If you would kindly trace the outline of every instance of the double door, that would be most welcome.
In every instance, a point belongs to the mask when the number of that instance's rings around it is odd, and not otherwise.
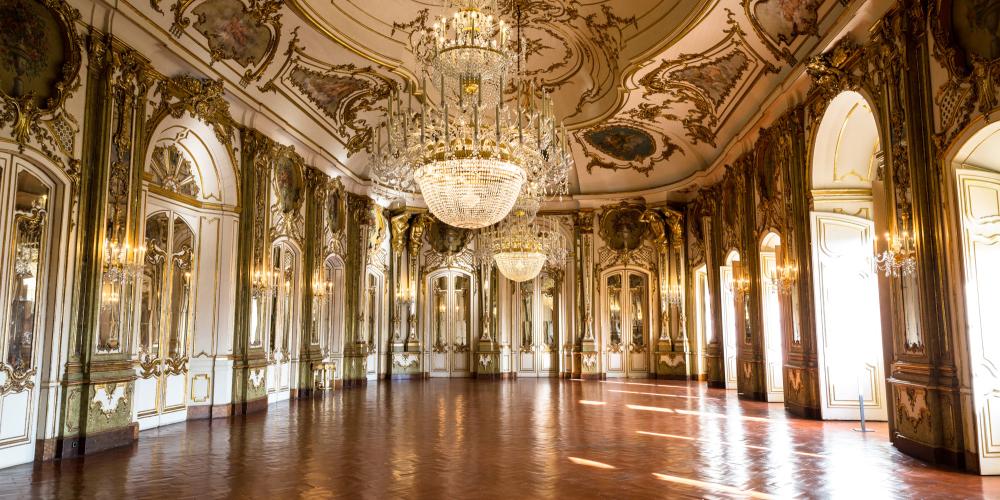
[[[550,273],[544,273],[533,280],[515,284],[514,291],[515,316],[513,323],[516,329],[514,339],[518,365],[517,369],[520,376],[555,376],[558,372],[558,350],[560,335],[560,297],[561,281]]]
[[[145,221],[144,243],[146,249],[140,285],[140,299],[137,376],[135,391],[135,411],[141,429],[184,420],[186,416],[185,398],[188,369],[188,349],[192,319],[192,289],[194,266],[195,235],[183,218],[175,212],[168,210],[149,215]]]
[[[473,280],[469,274],[456,271],[449,271],[435,276],[429,280],[427,293],[429,308],[427,316],[429,321],[429,336],[428,340],[431,376],[452,377],[468,376],[471,371],[471,344],[474,338],[473,331],[475,321]]]
[[[651,321],[651,299],[648,275],[639,271],[623,270],[604,273],[602,281],[602,302],[605,352],[607,361],[606,372],[609,377],[643,377],[648,375],[650,363]]]

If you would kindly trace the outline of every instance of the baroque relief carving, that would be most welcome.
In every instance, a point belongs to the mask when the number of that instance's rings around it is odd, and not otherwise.
[[[309,55],[300,43],[297,27],[284,54],[287,58],[275,76],[259,88],[264,92],[278,92],[288,94],[298,94],[323,114],[337,137],[345,144],[349,157],[360,152],[372,152],[373,122],[369,117],[381,117],[385,112],[385,102],[397,85],[394,81],[378,72],[370,66],[360,67],[352,63],[331,65]]]
[[[929,6],[928,16],[933,37],[933,56],[947,71],[948,79],[935,93],[934,100],[940,112],[935,140],[940,155],[944,154],[960,132],[971,122],[974,112],[987,115],[1000,105],[1000,29],[996,21],[998,14],[996,5],[988,0],[932,0]]]
[[[4,363],[0,362],[0,395],[16,393],[26,390],[30,390],[34,388],[34,377],[36,369],[23,366],[10,366]]]
[[[160,98],[146,122],[145,136],[149,137],[163,119],[169,116],[179,120],[186,114],[212,127],[215,136],[226,148],[233,166],[240,165],[237,159],[234,144],[237,130],[237,126],[230,113],[229,104],[224,97],[225,92],[222,80],[201,79],[188,75],[182,75],[177,77],[162,79],[157,82],[153,93]]]
[[[111,383],[109,384],[98,384],[94,386],[94,394],[90,403],[90,407],[100,412],[110,422],[121,409],[128,410],[128,388],[126,383]]]

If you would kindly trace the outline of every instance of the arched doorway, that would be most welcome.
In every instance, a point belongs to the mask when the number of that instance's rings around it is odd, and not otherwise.
[[[767,234],[763,239],[760,246],[760,260],[762,284],[761,293],[766,387],[767,402],[784,402],[783,377],[783,349],[780,293],[776,282],[778,275],[778,266],[781,240],[779,235],[773,232]]]
[[[142,221],[139,232],[145,253],[138,282],[132,347],[137,376],[133,408],[135,418],[143,429],[210,415],[210,407],[230,404],[230,392],[215,383],[232,377],[232,348],[234,325],[235,266],[238,225],[238,179],[229,150],[219,141],[210,127],[197,120],[183,118],[165,120],[157,128],[146,154],[142,186]]]
[[[425,346],[428,350],[430,377],[462,377],[471,375],[471,345],[476,330],[475,297],[475,281],[470,273],[453,269],[448,269],[432,273],[426,280],[427,317]]]
[[[823,419],[859,420],[861,411],[860,399],[864,402],[865,417],[874,420],[887,420],[887,407],[878,280],[871,266],[874,244],[877,190],[873,190],[879,166],[880,143],[877,125],[872,110],[862,95],[848,91],[836,96],[828,106],[816,134],[812,160],[812,187],[814,210],[811,214],[812,261],[821,408]]]
[[[562,325],[561,317],[562,285],[562,278],[560,270],[546,269],[535,279],[515,284],[511,287],[513,292],[515,334],[513,339],[513,348],[517,354],[517,370],[519,376],[534,377],[555,376],[558,372],[558,355]]]
[[[737,390],[737,360],[738,356],[737,339],[737,319],[735,277],[734,271],[740,261],[739,252],[733,250],[726,257],[725,265],[720,268],[721,315],[722,319],[724,367],[725,375],[725,388]]]
[[[603,273],[601,280],[602,315],[606,361],[606,372],[608,377],[627,377],[631,378],[648,376],[650,368],[650,347],[653,327],[651,311],[655,310],[651,286],[652,280],[649,272],[639,269],[616,268]]]
[[[56,169],[14,153],[2,151],[0,155],[0,242],[0,329],[0,468],[32,461],[35,456],[36,438],[44,421],[39,412],[40,402],[45,400],[47,387],[59,385],[45,373],[54,372],[48,368],[59,358],[58,350],[53,348],[54,332],[62,332],[64,328],[51,313],[65,299],[58,291],[70,288],[59,285],[65,280],[66,257],[53,252],[67,236],[66,219],[65,182]]]
[[[1000,474],[1000,338],[997,334],[1000,330],[1000,271],[1000,123],[993,123],[981,129],[960,146],[952,161],[957,199],[957,223],[960,233],[964,283],[966,332],[972,379],[972,402],[975,413],[979,466],[981,474]]]

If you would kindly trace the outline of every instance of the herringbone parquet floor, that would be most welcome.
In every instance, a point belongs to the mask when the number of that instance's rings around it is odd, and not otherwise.
[[[850,430],[857,424],[808,421],[787,417],[780,404],[740,402],[732,392],[670,382],[478,381],[458,379],[383,383],[339,391],[327,398],[272,405],[267,413],[234,420],[196,421],[143,432],[136,446],[100,453],[81,459],[22,466],[0,471],[0,496],[18,498],[329,498],[749,498],[1000,498],[1000,480],[929,467],[890,446],[885,423],[874,425],[876,432],[863,435]]]

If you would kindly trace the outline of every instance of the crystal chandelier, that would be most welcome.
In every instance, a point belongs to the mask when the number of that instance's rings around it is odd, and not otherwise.
[[[406,107],[398,92],[393,92],[387,107],[387,118],[376,131],[372,176],[381,197],[388,192],[421,194],[431,213],[448,225],[469,229],[478,229],[498,223],[508,214],[522,192],[548,196],[566,193],[571,158],[564,128],[555,120],[553,103],[549,95],[538,88],[506,77],[511,73],[511,61],[520,61],[520,53],[512,44],[509,25],[492,14],[496,9],[493,2],[466,0],[452,17],[440,20],[425,34],[417,54],[424,67],[421,88],[426,91],[426,75],[430,75],[438,89],[438,103],[432,103],[425,92],[414,108],[412,91]]]
[[[555,223],[547,219],[537,218],[536,213],[540,203],[534,197],[522,197],[507,218],[502,222],[480,232],[480,244],[483,250],[491,255],[501,274],[511,281],[518,282],[528,281],[538,276],[546,264],[557,266],[565,259],[567,253],[562,235]]]

